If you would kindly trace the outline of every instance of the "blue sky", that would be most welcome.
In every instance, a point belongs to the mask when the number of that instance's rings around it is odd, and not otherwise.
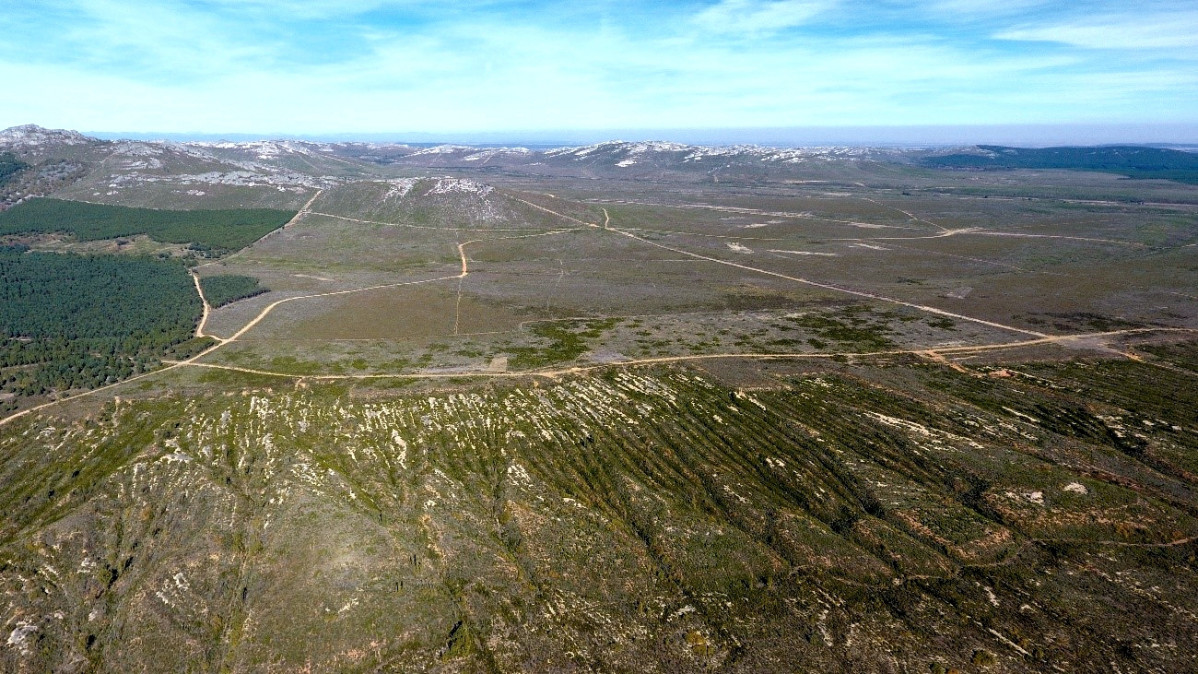
[[[892,0],[690,0],[673,2],[501,0],[6,0],[0,20],[1,127],[21,123],[99,131],[309,134],[422,131],[436,133],[562,129],[679,129],[832,126],[1084,124],[1198,124],[1198,3],[1188,1]]]

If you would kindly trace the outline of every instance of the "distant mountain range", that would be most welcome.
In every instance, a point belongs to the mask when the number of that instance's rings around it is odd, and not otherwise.
[[[122,158],[123,169],[140,174],[150,171],[220,176],[221,181],[261,182],[281,186],[315,186],[347,169],[344,162],[440,169],[508,170],[531,175],[650,179],[667,174],[706,180],[751,180],[764,176],[782,177],[803,172],[805,164],[862,161],[921,165],[933,169],[977,170],[1054,169],[1109,172],[1140,179],[1164,179],[1198,184],[1198,153],[1172,148],[1127,145],[1084,147],[1028,148],[982,145],[943,149],[908,149],[843,146],[780,148],[752,145],[708,146],[659,141],[642,142],[612,141],[587,145],[545,149],[448,144],[442,145],[366,142],[321,142],[301,140],[193,141],[103,140],[68,130],[53,130],[25,124],[0,131],[0,152],[8,151],[18,160],[33,165],[39,160],[77,161],[100,160],[102,154]]]
[[[0,145],[13,149],[23,149],[39,147],[56,144],[65,145],[80,145],[95,142],[102,142],[97,139],[69,130],[56,130],[48,129],[32,124],[27,124],[8,128],[0,132]]]

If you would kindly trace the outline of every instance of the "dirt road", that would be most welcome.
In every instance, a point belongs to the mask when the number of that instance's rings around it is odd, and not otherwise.
[[[196,330],[196,337],[206,337],[204,330],[209,319],[212,308],[205,296],[202,289],[199,276],[193,271],[188,270],[193,280],[197,293],[201,299],[203,310],[202,316]]]
[[[859,358],[901,355],[919,355],[958,369],[962,366],[948,360],[946,355],[969,355],[1004,349],[1107,338],[1142,332],[1198,332],[1187,328],[1146,328],[1072,335],[1051,335],[897,299],[707,256],[645,239],[631,232],[611,226],[610,213],[603,207],[604,219],[602,224],[587,222],[519,198],[523,204],[581,226],[553,231],[466,241],[457,245],[460,264],[460,274],[285,298],[270,303],[228,339],[207,335],[205,331],[212,309],[203,293],[198,274],[191,274],[204,309],[196,336],[218,340],[212,347],[184,361],[167,361],[167,367],[106,386],[45,403],[0,419],[0,426],[31,413],[65,402],[96,394],[160,373],[187,366],[227,370],[262,375],[315,380],[358,380],[391,378],[416,379],[482,377],[538,377],[553,378],[605,368],[729,359],[826,359],[850,357]],[[519,372],[474,371],[426,373],[391,373],[348,375],[302,375],[198,362],[202,358],[239,339],[263,321],[276,307],[291,302],[391,288],[447,281],[458,281],[454,334],[459,334],[462,281],[470,274],[466,246],[494,240],[516,239],[555,235],[577,230],[584,227],[608,231],[688,258],[723,265],[840,293],[911,308],[936,315],[974,323],[1033,337],[1027,340],[931,349],[912,349],[869,352],[813,353],[718,353],[636,359],[573,367]],[[318,191],[284,228],[293,224],[307,213],[322,191]],[[941,227],[942,232],[927,239],[972,232],[968,230],[946,230]],[[347,220],[373,224],[391,225],[340,216],[330,216]],[[1020,236],[1016,234],[992,233],[996,235]],[[909,217],[925,222],[904,211]]]
[[[896,299],[868,292],[849,289],[826,283],[780,273],[743,264],[707,256],[648,240],[629,232],[610,226],[610,217],[604,208],[605,222],[601,228],[636,240],[645,244],[697,259],[705,260],[719,264],[788,280],[819,288],[874,300],[917,309],[925,312],[1018,333],[1040,337],[1048,337],[1044,333],[977,318],[928,306]],[[601,227],[591,223],[591,227]]]

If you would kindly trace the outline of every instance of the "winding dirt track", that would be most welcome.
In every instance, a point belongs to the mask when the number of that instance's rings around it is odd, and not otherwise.
[[[255,327],[277,307],[290,302],[326,297],[344,295],[382,289],[437,282],[462,278],[466,273],[459,275],[438,277],[429,279],[375,285],[367,287],[305,295],[281,299],[266,306],[262,311],[243,327],[231,336],[222,340],[220,346],[233,342]],[[204,353],[210,353],[213,349]]]
[[[339,215],[316,211],[310,211],[309,214],[329,218],[362,224],[369,224],[390,227],[451,232],[461,231],[464,228],[454,227],[442,227],[415,225],[403,223],[393,223],[355,218]],[[528,231],[529,228],[489,228],[485,231]]]
[[[186,361],[176,364],[301,380],[317,380],[428,379],[503,378],[529,378],[536,377],[554,379],[564,376],[611,368],[719,360],[830,360],[840,358],[866,358],[911,355],[926,357],[956,369],[965,369],[946,359],[945,355],[969,355],[1041,345],[1058,344],[1124,335],[1169,332],[1198,333],[1198,329],[1182,328],[1138,328],[1116,331],[1050,336],[1027,340],[930,349],[900,349],[858,352],[827,352],[727,353],[699,354],[631,359],[571,367],[510,372],[497,372],[482,370],[467,370],[436,372],[357,374],[334,375],[305,375],[227,365]]]
[[[517,199],[526,205],[576,224],[581,227],[533,234],[466,241],[457,245],[461,266],[460,274],[456,276],[289,298],[271,304],[227,341],[233,341],[254,327],[276,306],[286,302],[330,295],[345,294],[378,288],[458,279],[458,293],[455,311],[454,335],[459,334],[462,281],[469,273],[467,246],[488,241],[556,235],[586,227],[609,231],[698,260],[713,262],[839,292],[909,307],[930,313],[985,325],[1033,337],[1027,340],[931,349],[907,349],[866,352],[809,353],[720,353],[635,359],[583,366],[516,372],[468,371],[409,373],[401,374],[305,375],[198,362],[193,359],[176,364],[296,379],[327,380],[414,379],[443,379],[473,377],[502,378],[537,377],[552,378],[607,368],[731,359],[765,360],[772,359],[830,359],[838,357],[864,358],[903,355],[919,355],[956,368],[962,367],[947,360],[946,355],[972,355],[991,351],[1040,345],[1065,343],[1149,332],[1198,332],[1187,328],[1147,328],[1068,335],[1050,335],[861,291],[857,291],[706,256],[650,241],[629,232],[611,227],[609,212],[603,207],[604,220],[602,224],[587,222],[522,199]]]
[[[923,223],[939,230],[936,234],[900,237],[843,237],[822,239],[826,241],[892,241],[937,239],[961,235],[968,235],[1036,239],[1040,238],[1069,240],[1144,248],[1145,244],[1132,241],[1099,238],[997,231],[974,227],[951,229],[917,216],[908,211],[867,198],[862,199],[904,214],[914,222]],[[663,204],[643,201],[625,200],[614,200],[603,203],[616,203],[710,210],[767,217],[781,217],[793,219],[812,217],[808,214],[705,204]],[[783,240],[748,236],[738,237],[666,230],[639,230],[662,233],[715,238],[736,238],[742,240]],[[879,225],[860,221],[814,216],[818,220],[857,226],[865,226],[892,229],[912,229],[898,225]],[[1097,203],[1118,203],[1114,202],[1092,202]]]
[[[1004,330],[1042,338],[1049,336],[1044,333],[1016,327],[927,306],[866,292],[849,289],[825,283],[707,256],[648,240],[627,231],[610,226],[610,216],[604,207],[605,222],[601,225],[584,222],[527,201],[520,200],[524,203],[557,216],[592,227],[614,232],[645,244],[693,258],[780,278],[824,289],[874,300],[917,309],[925,312],[984,325]]]
[[[55,400],[15,413],[0,420],[0,427],[31,413],[73,400],[98,394],[150,376],[187,366],[192,366],[239,371],[247,373],[291,377],[287,374],[216,365],[197,362],[202,358],[237,340],[260,323],[277,307],[288,302],[357,293],[381,289],[455,280],[459,280],[459,292],[458,305],[460,306],[460,283],[469,273],[468,257],[464,248],[470,244],[493,240],[526,238],[559,234],[579,229],[577,227],[523,235],[469,241],[458,244],[457,248],[461,265],[459,274],[420,280],[381,284],[373,286],[305,295],[281,299],[266,306],[251,320],[227,339],[203,333],[212,308],[203,294],[198,275],[191,273],[193,282],[204,306],[204,312],[197,330],[197,337],[208,337],[217,341],[211,347],[185,360],[179,361],[165,361],[166,367],[139,375],[105,386]],[[293,221],[308,211],[304,208]],[[459,317],[455,316],[455,332]],[[324,380],[336,377],[316,377]],[[512,373],[512,376],[524,376],[519,373]],[[437,378],[434,373],[427,378]],[[309,205],[316,199],[314,195]],[[496,376],[503,373],[490,373]]]
[[[197,293],[201,299],[203,310],[202,316],[196,330],[196,337],[205,337],[204,330],[209,319],[212,308],[203,292],[200,282],[200,277],[193,272],[195,271],[188,271],[194,283]]]
[[[165,361],[166,367],[85,392],[47,402],[0,419],[0,427],[34,412],[76,399],[94,395],[164,372],[189,366],[303,380],[423,379],[557,377],[608,368],[733,359],[756,360],[859,358],[916,355],[957,368],[962,367],[947,360],[946,355],[973,355],[991,351],[1049,344],[1059,344],[1141,333],[1162,332],[1198,333],[1194,328],[1143,328],[1069,335],[1050,335],[871,293],[859,291],[707,256],[648,240],[628,231],[611,227],[609,213],[603,208],[604,220],[602,224],[587,222],[522,199],[517,201],[580,226],[546,232],[466,241],[456,245],[461,265],[458,275],[446,276],[284,298],[268,305],[228,339],[204,333],[212,309],[203,293],[198,274],[190,273],[203,306],[203,314],[195,335],[217,340],[210,348],[183,361]],[[584,227],[607,231],[697,260],[710,262],[779,278],[827,290],[912,308],[929,313],[975,323],[1033,337],[1026,340],[928,349],[906,349],[865,352],[810,353],[723,353],[645,358],[563,368],[515,372],[469,371],[338,375],[304,375],[200,362],[202,358],[237,340],[255,327],[277,307],[290,302],[445,281],[458,281],[454,334],[459,334],[462,281],[469,275],[469,262],[465,248],[470,245],[489,241],[550,236],[578,230]],[[283,228],[290,226],[311,212],[310,207],[320,195],[319,190]],[[320,213],[325,216],[369,224],[394,225]],[[943,231],[934,238],[969,232],[965,230],[948,230],[929,222]],[[1134,354],[1123,353],[1127,357],[1139,360]]]
[[[196,269],[202,268],[227,261],[239,255],[243,252],[259,242],[273,235],[277,232],[288,229],[297,223],[306,215],[311,213],[310,207],[323,193],[324,189],[318,189],[313,195],[290,220],[281,227],[268,232],[257,240],[245,247],[223,258],[197,266]]]

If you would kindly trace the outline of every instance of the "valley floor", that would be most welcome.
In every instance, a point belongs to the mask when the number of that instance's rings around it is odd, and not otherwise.
[[[1198,479],[1198,220],[1198,187],[1067,172],[947,172],[862,154],[744,150],[702,156],[669,144],[633,150],[620,144],[542,153],[490,151],[483,166],[474,150],[299,144],[106,144],[69,145],[72,174],[50,184],[56,196],[159,208],[282,208],[286,224],[224,258],[146,236],[84,242],[62,232],[18,232],[3,240],[47,254],[153,255],[172,265],[199,321],[146,371],[90,390],[56,390],[8,400],[0,426],[0,672],[722,671],[727,672],[1178,672],[1198,670]],[[239,301],[205,298],[217,276]],[[42,185],[31,162],[20,185]]]

